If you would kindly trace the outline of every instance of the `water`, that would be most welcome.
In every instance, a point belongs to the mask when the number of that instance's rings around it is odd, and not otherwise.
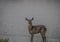
[[[2,2],[0,3],[0,8],[1,10],[0,10],[1,12],[0,12],[1,14],[0,15],[1,16],[1,19],[0,19],[1,21],[0,21],[0,33],[6,33],[9,34],[9,35],[6,35],[6,34],[0,35],[0,38],[9,38],[9,42],[30,42],[30,36],[26,34],[28,34],[28,29],[27,29],[26,21],[25,21],[25,18],[27,16],[27,17],[31,17],[34,16],[34,26],[35,24],[47,24],[49,26],[47,28],[48,31],[47,31],[47,36],[50,36],[50,37],[47,38],[47,42],[59,42],[59,39],[57,38],[55,39],[55,38],[52,38],[54,36],[55,37],[58,35],[59,38],[60,34],[59,34],[60,32],[59,31],[60,31],[59,27],[60,28],[60,15],[59,14],[60,12],[59,12],[59,9],[60,9],[60,4],[57,3],[53,3],[53,2],[51,3],[50,2],[49,3],[48,2],[46,3],[46,2],[41,2],[41,1],[22,1],[22,2],[11,1],[9,2],[9,1]],[[39,42],[42,41],[42,39],[41,36],[36,37],[36,36],[34,37],[34,42]],[[23,35],[10,35],[10,34],[23,34]],[[51,35],[53,36],[51,37]],[[36,20],[36,19],[38,19]],[[56,29],[56,28],[58,28]],[[57,29],[59,29],[57,30]],[[56,33],[54,34],[54,33]],[[26,26],[26,27],[25,27]],[[25,35],[24,34],[25,34]]]

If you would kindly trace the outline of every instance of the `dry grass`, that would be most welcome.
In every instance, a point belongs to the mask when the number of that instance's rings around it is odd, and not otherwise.
[[[0,42],[8,42],[10,40],[8,39],[0,39]]]

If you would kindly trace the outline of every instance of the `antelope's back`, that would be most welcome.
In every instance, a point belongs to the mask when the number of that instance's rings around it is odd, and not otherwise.
[[[31,29],[40,29],[41,30],[42,29],[47,30],[45,25],[36,25],[31,27],[33,28]]]

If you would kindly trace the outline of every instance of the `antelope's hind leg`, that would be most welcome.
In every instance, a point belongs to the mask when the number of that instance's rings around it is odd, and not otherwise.
[[[41,34],[43,41],[44,42],[46,42],[46,34],[45,36],[46,32],[42,32]]]

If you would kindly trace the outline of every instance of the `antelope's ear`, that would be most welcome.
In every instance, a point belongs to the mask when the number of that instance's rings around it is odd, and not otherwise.
[[[34,20],[33,16],[31,20]]]
[[[27,20],[28,22],[28,20],[25,16],[25,20]]]

